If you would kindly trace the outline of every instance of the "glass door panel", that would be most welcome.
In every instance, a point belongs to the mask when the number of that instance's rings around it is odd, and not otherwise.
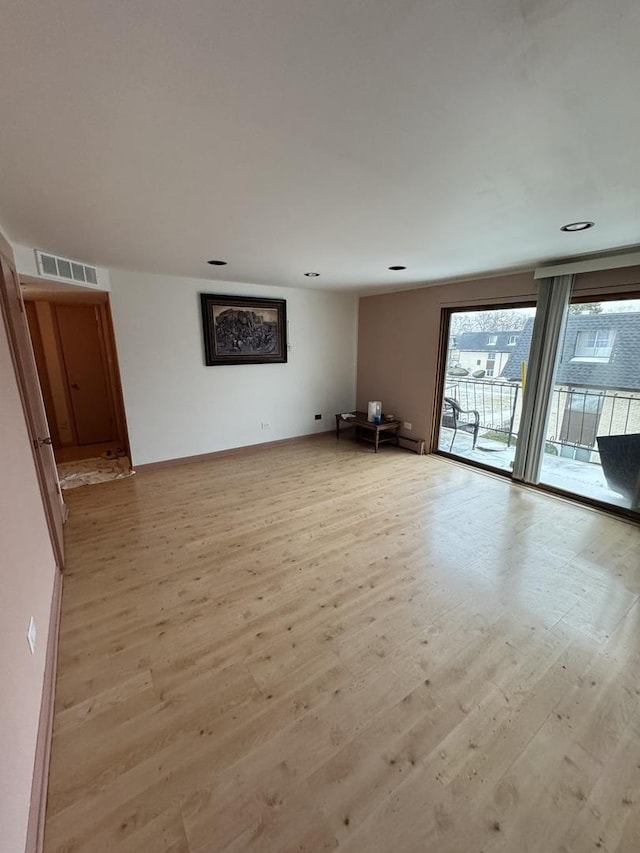
[[[438,447],[440,451],[499,470],[511,471],[517,443],[523,390],[535,313],[535,306],[522,307],[504,307],[487,310],[463,310],[450,313],[449,334]]]
[[[566,492],[612,505],[640,511],[640,299],[571,303],[559,352],[541,472],[540,482]]]

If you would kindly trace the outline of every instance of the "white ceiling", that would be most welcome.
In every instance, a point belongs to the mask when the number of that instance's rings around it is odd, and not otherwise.
[[[3,119],[0,134],[0,221],[13,240],[101,266],[269,284],[376,289],[516,267],[640,242],[640,3],[636,0],[186,0],[3,0],[0,30],[0,93]],[[596,229],[579,234],[561,234],[561,224],[584,218],[597,221]],[[225,258],[227,267],[207,267],[208,258]],[[391,264],[406,264],[407,272],[389,273]],[[305,271],[320,271],[320,279],[304,278]]]

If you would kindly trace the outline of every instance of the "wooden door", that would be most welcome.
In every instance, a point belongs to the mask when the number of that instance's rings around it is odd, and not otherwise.
[[[55,309],[76,431],[78,446],[118,440],[106,368],[104,347],[101,338],[97,305],[57,305]]]
[[[31,341],[41,390],[54,451],[60,447],[61,443],[52,391],[47,368],[47,360],[40,327],[37,316],[36,304],[27,300],[24,304]]]
[[[54,552],[58,565],[62,568],[64,560],[63,531],[65,508],[59,485],[55,460],[27,323],[24,304],[16,271],[8,254],[0,253],[0,304],[6,325],[28,429],[32,444],[35,464]]]

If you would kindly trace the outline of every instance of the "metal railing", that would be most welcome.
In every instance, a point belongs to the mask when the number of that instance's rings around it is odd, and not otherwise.
[[[445,396],[455,398],[463,409],[479,411],[481,428],[504,434],[507,438],[507,447],[511,444],[515,436],[514,430],[517,426],[516,421],[516,414],[519,422],[519,414],[521,403],[521,385],[517,383],[509,383],[489,381],[458,379],[447,377],[445,384]]]
[[[640,433],[640,388],[637,397],[624,393],[609,392],[605,389],[593,388],[578,390],[560,387],[554,389],[546,439],[548,452],[564,455],[574,455],[574,458],[599,464],[596,436],[631,434]],[[509,383],[497,381],[456,378],[448,376],[445,383],[445,395],[456,399],[463,409],[479,411],[481,429],[504,435],[506,446],[511,446],[517,438],[522,402],[522,387],[519,382]]]

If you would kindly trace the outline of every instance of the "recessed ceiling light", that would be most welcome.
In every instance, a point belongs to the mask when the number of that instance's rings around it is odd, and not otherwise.
[[[577,232],[587,230],[594,227],[595,223],[591,221],[579,221],[571,223],[562,226],[560,230],[564,232]]]
[[[406,266],[398,265],[393,265],[395,266],[390,266],[388,269],[392,271],[401,271],[406,269]]]
[[[227,265],[227,262],[222,260],[210,260],[206,262],[211,265],[218,266],[222,266]]]
[[[307,277],[319,277],[320,275],[319,273],[315,272],[308,272],[304,274]]]

